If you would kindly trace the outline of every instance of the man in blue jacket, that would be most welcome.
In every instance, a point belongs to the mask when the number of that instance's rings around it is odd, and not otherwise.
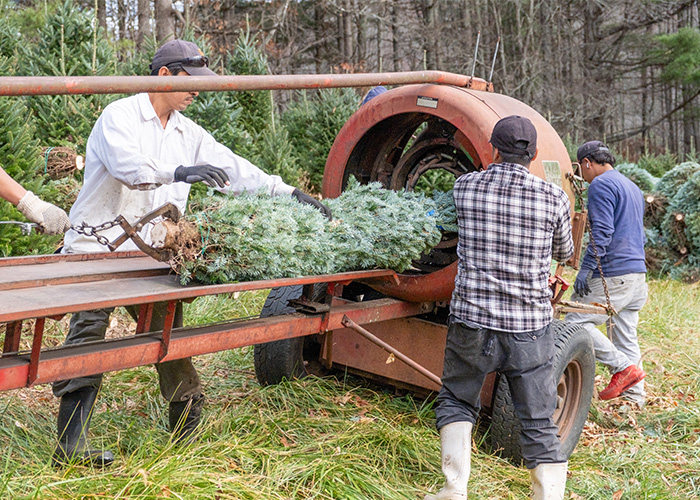
[[[606,303],[606,298],[595,255],[596,250],[600,261],[604,278],[607,284],[611,303],[617,313],[612,316],[570,313],[565,320],[583,325],[592,336],[597,360],[608,367],[613,375],[608,386],[598,394],[601,399],[608,400],[622,395],[641,407],[645,401],[644,386],[642,380],[646,375],[641,366],[641,355],[637,335],[639,312],[647,300],[646,268],[644,247],[645,239],[643,223],[644,205],[643,194],[637,186],[614,168],[615,160],[609,149],[601,141],[589,141],[579,148],[577,154],[584,180],[590,183],[588,190],[588,212],[591,224],[592,240],[589,244],[574,285],[573,300],[585,303]],[[606,337],[596,326],[607,323],[610,338]]]

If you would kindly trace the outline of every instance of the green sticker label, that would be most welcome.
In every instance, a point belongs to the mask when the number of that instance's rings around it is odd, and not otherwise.
[[[545,180],[563,189],[563,179],[559,163],[558,161],[542,161],[543,166],[545,175]]]

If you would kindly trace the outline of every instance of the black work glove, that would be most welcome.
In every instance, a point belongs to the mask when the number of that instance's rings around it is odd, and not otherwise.
[[[331,211],[328,207],[323,204],[318,200],[299,190],[295,188],[291,195],[302,203],[314,206],[316,208],[326,217],[330,220],[332,220],[332,216]]]
[[[590,293],[591,291],[589,284],[589,280],[592,274],[592,270],[584,268],[580,270],[575,280],[574,289],[579,296],[584,297]]]
[[[224,169],[207,164],[202,165],[188,167],[184,166],[178,166],[174,173],[174,180],[177,182],[185,182],[191,184],[199,182],[203,182],[212,187],[218,187],[223,188],[225,185],[230,184],[228,175]]]

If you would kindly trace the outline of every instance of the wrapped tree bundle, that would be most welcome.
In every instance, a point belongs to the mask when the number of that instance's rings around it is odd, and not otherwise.
[[[645,228],[659,228],[665,215],[668,204],[666,197],[659,193],[649,193],[645,195],[644,224]]]
[[[42,157],[44,161],[44,173],[54,180],[58,180],[69,176],[78,170],[82,170],[84,164],[83,157],[79,155],[70,147],[56,146],[58,147],[46,147],[42,148]]]
[[[662,235],[669,252],[669,265],[672,277],[686,281],[697,281],[700,277],[700,170],[689,177],[670,201],[661,225]]]
[[[697,172],[700,171],[700,166],[697,162],[689,161],[677,165],[662,176],[656,186],[656,191],[663,195],[666,199],[670,200],[677,194],[679,190],[688,180],[692,176]]]
[[[270,197],[264,194],[245,194],[234,197],[215,196],[207,199],[206,203],[176,224],[162,223],[153,229],[153,239],[159,246],[172,249],[175,255],[170,263],[184,284],[193,279],[203,283],[219,283],[315,275],[374,268],[387,268],[402,272],[411,267],[413,261],[439,243],[442,235],[439,225],[455,227],[457,219],[449,219],[454,212],[454,203],[450,204],[451,194],[440,193],[441,207],[431,198],[416,193],[387,190],[377,183],[362,185],[351,179],[347,190],[335,199],[323,200],[334,214],[330,222],[315,208],[300,203],[291,196]]]
[[[628,164],[618,164],[615,168],[633,182],[645,193],[652,192],[659,180],[647,171],[635,164],[626,163]]]
[[[669,245],[675,250],[682,254],[689,253],[700,257],[700,172],[696,172],[681,186],[677,193],[671,200],[662,224],[664,235]]]

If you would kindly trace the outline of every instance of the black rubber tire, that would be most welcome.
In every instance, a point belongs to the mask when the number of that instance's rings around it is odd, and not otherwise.
[[[560,428],[560,439],[563,454],[568,458],[576,447],[589,412],[594,389],[595,367],[595,355],[591,338],[581,326],[553,319],[552,330],[555,337],[556,354],[554,360],[555,378],[558,382],[558,405],[554,420]],[[499,377],[493,401],[490,431],[491,448],[504,457],[519,465],[523,460],[520,442],[520,424],[515,414],[510,391],[506,377]]]
[[[284,380],[291,380],[306,377],[308,374],[304,360],[305,355],[304,350],[309,341],[308,337],[298,337],[254,345],[254,364],[257,380],[262,385],[278,384]],[[272,288],[262,308],[260,317],[269,317],[294,313],[295,309],[288,305],[289,301],[301,297],[304,287],[296,284],[295,286]],[[319,284],[314,287],[314,300],[319,300],[325,294],[325,284]]]

